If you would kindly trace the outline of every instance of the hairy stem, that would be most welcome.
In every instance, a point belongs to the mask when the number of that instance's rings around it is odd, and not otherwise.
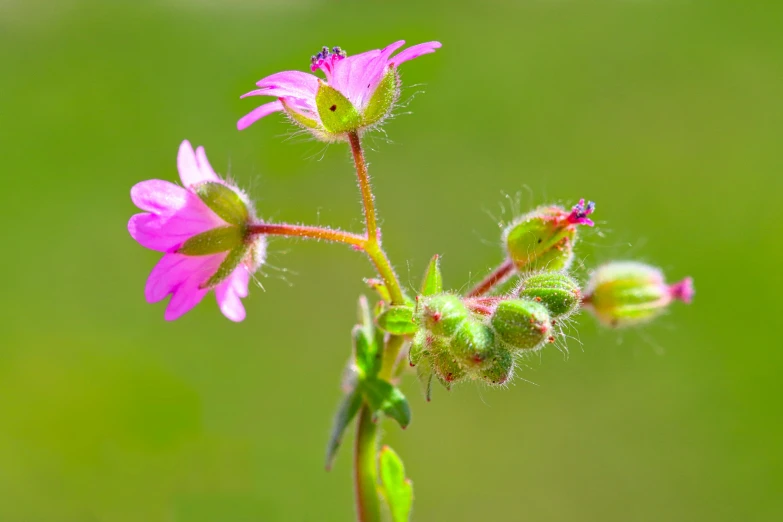
[[[381,518],[379,497],[377,491],[376,451],[377,447],[377,425],[372,422],[372,413],[365,403],[359,412],[357,422],[357,431],[355,440],[354,459],[355,489],[357,516],[358,522],[380,522]]]
[[[250,226],[248,230],[249,234],[270,235],[305,238],[345,243],[353,246],[360,250],[365,248],[366,239],[362,236],[340,230],[311,226],[306,226],[286,224],[278,224],[263,223]]]
[[[467,297],[477,297],[485,294],[498,284],[502,283],[512,272],[514,268],[513,262],[509,259],[507,259],[480,282],[467,294]]]

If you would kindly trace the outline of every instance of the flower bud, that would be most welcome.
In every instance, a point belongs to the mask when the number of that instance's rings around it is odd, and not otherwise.
[[[534,272],[540,270],[559,270],[569,267],[573,257],[573,246],[576,240],[577,225],[593,226],[593,221],[586,217],[594,212],[595,206],[593,202],[585,203],[583,198],[570,212],[560,207],[541,207],[521,217],[506,228],[503,235],[505,244],[509,257],[519,272]]]
[[[563,273],[557,272],[544,272],[529,276],[521,282],[516,292],[518,297],[538,302],[544,305],[552,318],[557,318],[570,315],[578,309],[581,301],[581,292],[579,286],[574,279]]]
[[[548,311],[542,304],[524,299],[509,299],[498,304],[491,318],[491,325],[498,339],[504,342],[513,350],[530,350],[538,348],[549,336],[552,328]]]
[[[468,373],[459,364],[449,352],[444,350],[433,354],[431,358],[433,371],[440,381],[446,388],[450,388],[451,384],[465,379]]]
[[[486,325],[480,321],[471,319],[463,322],[461,326],[452,339],[448,348],[451,353],[462,366],[466,368],[482,368],[488,362],[493,353],[495,345],[495,336],[492,330]]]
[[[620,327],[647,322],[664,312],[674,299],[690,303],[694,294],[693,282],[690,277],[671,285],[666,283],[663,273],[657,268],[636,262],[621,261],[605,264],[594,271],[586,288],[585,304],[603,324],[614,327]]]
[[[514,362],[513,355],[506,349],[498,344],[493,351],[486,365],[478,374],[480,378],[489,384],[496,385],[501,385],[508,381],[513,376]]]
[[[448,294],[439,294],[429,297],[420,297],[418,303],[415,319],[420,326],[439,336],[451,337],[459,330],[463,322],[469,318],[469,312],[459,296]]]

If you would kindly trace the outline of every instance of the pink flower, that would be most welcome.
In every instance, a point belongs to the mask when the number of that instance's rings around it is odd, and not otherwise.
[[[143,246],[166,253],[153,269],[146,283],[145,296],[149,303],[157,302],[172,294],[165,312],[165,320],[175,320],[199,303],[210,290],[214,290],[219,307],[223,314],[232,321],[243,321],[246,312],[240,298],[247,297],[250,275],[264,263],[267,242],[263,236],[248,234],[247,227],[257,222],[251,205],[242,191],[222,180],[210,166],[202,146],[195,151],[186,139],[180,146],[177,161],[180,178],[184,187],[162,180],[149,180],[138,183],[131,190],[131,198],[135,205],[145,211],[131,217],[128,224],[129,234]]]
[[[286,71],[274,74],[256,82],[259,89],[246,93],[242,98],[249,96],[273,96],[278,100],[260,106],[239,120],[237,126],[240,131],[271,113],[283,111],[296,123],[312,131],[320,138],[327,140],[338,139],[347,132],[365,129],[377,125],[388,115],[399,96],[399,79],[396,68],[402,63],[432,52],[441,47],[440,42],[427,42],[410,47],[395,55],[391,55],[406,42],[398,41],[381,50],[374,50],[348,57],[338,46],[331,50],[327,47],[311,58],[311,69],[314,73],[318,68],[324,73],[326,81],[308,73],[297,71]]]

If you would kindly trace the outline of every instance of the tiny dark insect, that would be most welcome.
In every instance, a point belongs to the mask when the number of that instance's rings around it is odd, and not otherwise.
[[[337,106],[336,105],[332,105],[330,108],[330,112],[331,110],[332,112],[336,111]]]

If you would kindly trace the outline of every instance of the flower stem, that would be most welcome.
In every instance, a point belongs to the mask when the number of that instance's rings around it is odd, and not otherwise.
[[[319,227],[284,224],[261,223],[259,224],[251,225],[247,231],[251,234],[276,235],[281,236],[306,238],[346,243],[360,249],[364,249],[366,241],[362,236],[340,230]]]
[[[487,276],[468,293],[466,297],[477,297],[485,294],[491,290],[496,285],[504,281],[513,270],[514,266],[513,262],[509,259],[507,259]]]
[[[349,140],[356,170],[363,203],[368,240],[373,238],[377,241],[378,232],[376,211],[374,205],[374,197],[371,186],[366,163],[359,135],[357,131],[347,133]]]
[[[372,422],[372,414],[369,408],[365,403],[359,411],[357,422],[357,431],[355,441],[354,459],[355,489],[357,516],[358,522],[381,522],[379,497],[377,491],[376,455],[377,451],[377,425]]]

